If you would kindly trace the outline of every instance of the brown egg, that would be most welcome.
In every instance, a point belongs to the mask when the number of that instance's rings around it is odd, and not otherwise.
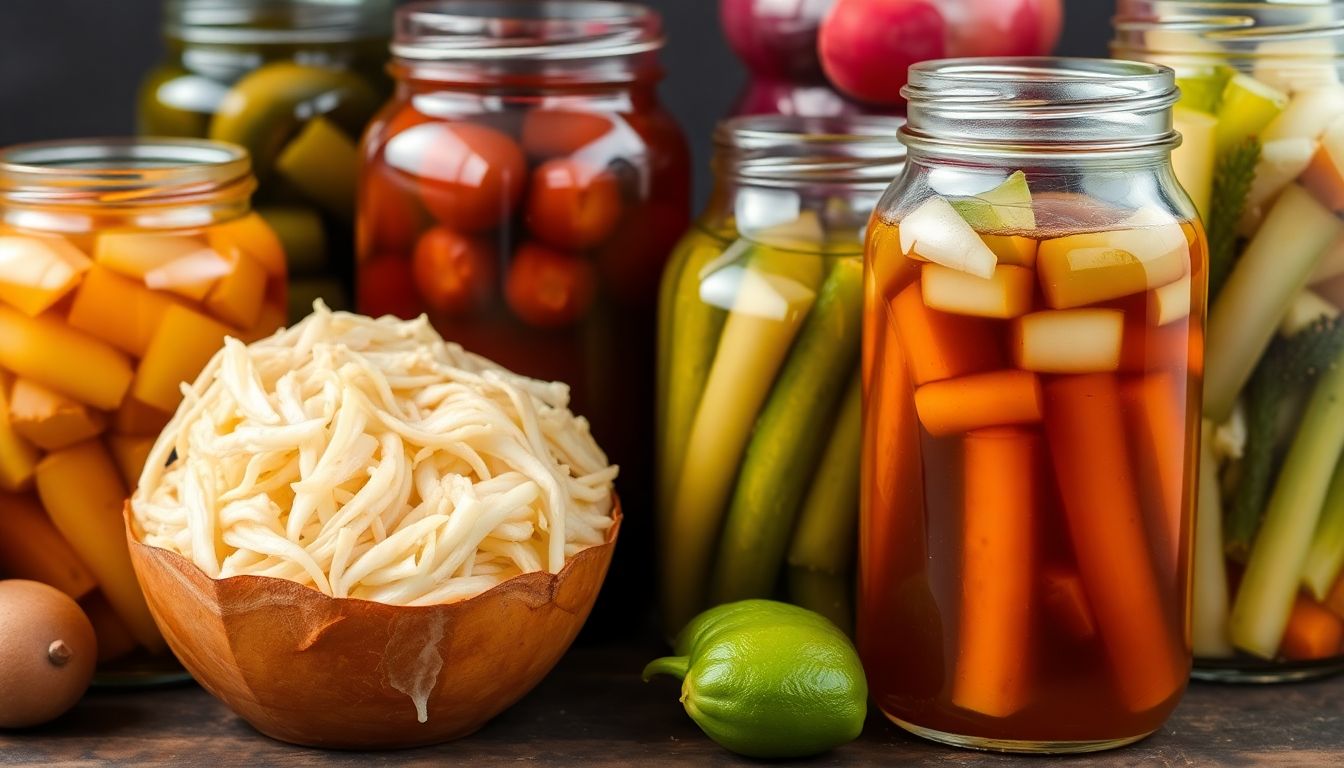
[[[69,710],[84,694],[91,680],[97,655],[95,634],[91,624],[76,602],[58,590],[34,581],[0,580],[0,728],[25,728],[48,722]]]

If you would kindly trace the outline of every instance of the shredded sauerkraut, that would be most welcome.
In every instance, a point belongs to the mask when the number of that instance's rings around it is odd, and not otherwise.
[[[182,554],[214,579],[246,574],[281,578],[307,584],[327,594],[399,605],[441,604],[470,598],[517,574],[545,570],[555,574],[574,553],[604,542],[612,521],[612,484],[618,472],[592,439],[586,421],[568,411],[568,386],[521,377],[440,338],[424,316],[412,322],[332,312],[318,301],[307,320],[247,347],[231,337],[185,393],[184,401],[152,449],[132,500],[133,522],[140,542]]]

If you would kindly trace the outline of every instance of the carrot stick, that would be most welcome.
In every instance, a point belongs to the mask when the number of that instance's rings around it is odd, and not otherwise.
[[[1172,584],[1177,576],[1183,543],[1182,526],[1184,517],[1186,440],[1184,377],[1164,371],[1133,378],[1122,386],[1129,433],[1138,466],[1140,482],[1147,493],[1147,498],[1159,502],[1145,504],[1146,520],[1161,583]]]
[[[1339,655],[1344,637],[1344,621],[1320,604],[1306,595],[1299,593],[1293,605],[1280,647],[1280,655],[1289,660],[1316,660]]]
[[[1042,417],[1042,396],[1039,378],[1032,372],[1010,369],[932,382],[919,387],[915,394],[915,403],[921,423],[931,435],[941,437],[988,427],[1039,422]]]
[[[1044,569],[1042,577],[1042,596],[1045,610],[1056,625],[1060,627],[1071,636],[1080,640],[1088,640],[1096,635],[1097,629],[1092,610],[1087,600],[1081,580],[1077,573],[1064,567],[1055,566]]]
[[[964,438],[965,480],[962,579],[957,657],[951,699],[957,706],[994,717],[1006,717],[1028,704],[1032,577],[1034,570],[1033,519],[1036,513],[1038,439],[1032,432],[1008,427],[974,431]]]
[[[992,321],[968,316],[939,312],[924,305],[921,284],[915,280],[892,301],[892,309],[907,362],[916,386],[929,382],[1004,367],[1000,345],[995,343]]]
[[[1121,350],[1120,369],[1128,373],[1142,373],[1160,370],[1171,370],[1184,375],[1187,370],[1194,375],[1201,375],[1203,368],[1203,353],[1202,330],[1197,326],[1191,328],[1187,322],[1179,321],[1156,327],[1141,322],[1126,324]]]
[[[1119,385],[1113,373],[1063,376],[1045,385],[1047,435],[1058,487],[1082,581],[1112,667],[1116,685],[1127,706],[1136,713],[1150,710],[1180,691],[1188,673],[1188,656],[1179,649],[1176,627],[1163,612],[1165,603],[1152,565],[1142,523],[1143,518],[1127,454]]]
[[[94,590],[97,585],[92,574],[57,530],[41,506],[31,496],[0,493],[0,571],[10,577],[38,581],[53,587],[76,599]]]

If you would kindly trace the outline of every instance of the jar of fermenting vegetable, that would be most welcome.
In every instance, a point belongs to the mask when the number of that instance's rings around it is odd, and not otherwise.
[[[663,278],[659,335],[659,529],[664,630],[672,635],[705,606],[776,594],[779,585],[790,600],[823,613],[845,628],[852,627],[852,571],[857,530],[863,236],[873,206],[900,169],[906,150],[896,136],[902,120],[888,117],[810,118],[761,115],[722,122],[715,134],[717,184],[708,206],[678,246]]]
[[[1344,83],[1344,2],[1305,4],[1162,2],[1144,0],[1121,2],[1114,47],[1118,54],[1175,67],[1183,95],[1174,116],[1185,142],[1174,156],[1176,173],[1202,213],[1209,238],[1209,319],[1204,414],[1213,436],[1203,454],[1195,553],[1193,635],[1197,678],[1237,681],[1295,680],[1344,669],[1344,439],[1344,224]]]
[[[189,137],[232,142],[248,148],[260,185],[256,198],[257,210],[281,237],[288,255],[291,280],[289,320],[305,317],[318,296],[335,308],[349,308],[353,282],[354,219],[360,135],[390,90],[383,70],[392,17],[392,0],[166,0],[164,8],[165,60],[143,81],[138,102],[138,130],[142,135]]]
[[[1079,752],[1115,747],[1141,738],[1161,726],[1184,690],[1191,662],[1188,626],[1189,542],[1199,428],[1206,247],[1195,210],[1171,173],[1172,107],[1178,96],[1169,68],[1103,59],[946,59],[910,69],[906,170],[879,203],[868,231],[866,258],[863,473],[857,640],[875,702],[892,721],[925,738],[961,746],[1028,752]]]
[[[181,400],[180,384],[192,381],[229,335],[248,342],[270,334],[284,323],[285,259],[280,240],[248,204],[255,185],[246,153],[236,146],[203,140],[73,140],[23,145],[0,151],[0,575],[46,582],[78,600],[93,623],[99,644],[100,681],[138,683],[183,677],[155,627],[132,570],[122,519],[123,503],[135,485],[151,447]]]
[[[447,0],[406,4],[398,9],[391,70],[397,79],[396,94],[377,116],[364,138],[359,211],[358,307],[367,314],[427,315],[446,338],[524,375],[570,384],[573,410],[589,419],[594,434],[621,470],[620,486],[625,509],[649,509],[651,490],[655,321],[658,281],[667,256],[689,221],[690,163],[684,136],[657,96],[663,35],[660,16],[644,6],[595,0]],[[603,626],[608,615],[621,623],[649,608],[644,584],[653,582],[652,521],[632,513],[593,626]]]

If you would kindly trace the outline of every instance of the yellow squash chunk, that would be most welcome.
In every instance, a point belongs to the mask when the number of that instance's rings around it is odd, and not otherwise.
[[[1031,238],[1015,235],[982,235],[981,239],[998,258],[998,264],[1034,268],[1037,257],[1039,242]]]
[[[1172,217],[1155,209],[1143,209],[1120,224],[1121,229],[1073,235],[1043,241],[1038,250],[1037,267],[1043,292],[1050,306],[1057,309],[1073,308],[1106,301],[1157,288],[1177,280],[1187,273],[1189,265],[1189,246],[1180,224]]]
[[[200,313],[179,305],[172,305],[166,312],[135,375],[130,394],[144,404],[169,412],[174,411],[181,400],[180,383],[192,382],[216,351],[223,346],[223,339],[232,332],[228,327]]]
[[[20,378],[13,385],[10,398],[10,418],[15,431],[34,444],[46,450],[56,450],[98,436],[106,427],[108,421],[102,413],[28,379]]]
[[[1149,292],[1147,296],[1147,319],[1151,325],[1164,325],[1189,316],[1192,282],[1189,274],[1180,279]]]
[[[233,270],[217,282],[205,299],[205,307],[216,317],[239,329],[249,328],[257,321],[265,296],[267,281],[267,273],[260,263],[239,249],[230,254]]]
[[[358,148],[348,136],[329,121],[320,117],[312,119],[284,149],[276,161],[276,169],[293,187],[328,211],[352,219],[358,170],[360,162]]]
[[[93,576],[51,522],[46,513],[31,494],[16,495],[0,493],[0,571],[9,577],[38,581],[53,586],[76,600],[97,588]]]
[[[1017,318],[1013,324],[1013,347],[1017,368],[1045,373],[1085,373],[1115,371],[1119,366],[1124,327],[1123,311],[1111,309],[1078,309],[1036,312]]]
[[[38,450],[15,430],[10,421],[9,391],[10,385],[9,377],[0,370],[0,489],[12,492],[20,491],[31,487],[39,454]]]
[[[115,460],[127,487],[134,490],[149,453],[157,438],[153,436],[119,435],[114,434],[108,437],[108,446]]]
[[[286,309],[278,304],[267,302],[262,307],[255,323],[238,336],[243,342],[248,344],[269,336],[284,326],[287,318]]]
[[[922,297],[926,306],[948,313],[1000,319],[1009,319],[1031,311],[1035,275],[1030,269],[1014,266],[997,266],[989,279],[984,279],[930,262],[921,268]]]
[[[103,342],[85,335],[50,317],[30,318],[0,305],[0,367],[37,382],[86,404],[102,410],[112,410],[119,406],[131,383],[133,373],[130,362],[124,354]]]
[[[127,493],[114,462],[99,440],[91,440],[47,455],[37,466],[36,481],[39,496],[54,524],[93,574],[109,603],[142,645],[151,649],[163,649],[163,643],[144,600],[131,565],[122,514]]]
[[[95,252],[95,261],[122,274],[142,280],[151,289],[169,291],[195,301],[202,301],[216,281],[230,272],[231,265],[227,258],[214,250],[200,237],[181,235],[158,235],[137,232],[104,232],[98,236]]]
[[[212,248],[222,254],[227,254],[234,248],[240,249],[259,263],[270,276],[284,279],[286,272],[286,255],[282,242],[273,227],[257,213],[250,214],[212,226],[207,233],[207,240]]]
[[[164,294],[150,290],[138,281],[123,276],[103,266],[96,265],[89,272],[76,293],[67,320],[72,327],[100,339],[137,358],[143,356],[155,331],[162,322],[164,313],[173,301]]]
[[[170,421],[172,414],[140,402],[133,397],[127,396],[113,416],[112,431],[120,435],[146,436],[156,436]]]
[[[89,269],[90,261],[86,255],[63,238],[52,236],[45,237],[6,235],[0,237],[0,301],[7,303],[30,317],[34,317],[51,307],[77,285],[81,275]]]

